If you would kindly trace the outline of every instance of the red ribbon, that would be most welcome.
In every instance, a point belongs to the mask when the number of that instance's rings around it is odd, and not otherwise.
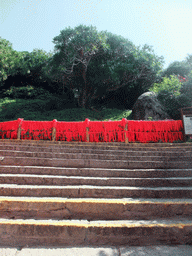
[[[3,139],[17,139],[18,122],[17,120],[15,121],[1,122],[0,125],[0,138]]]
[[[56,129],[56,140],[67,141],[86,141],[86,127],[90,128],[89,129],[89,142],[109,142],[113,141],[124,142],[125,140],[125,133],[128,138],[129,142],[141,142],[145,143],[152,142],[159,142],[160,140],[163,142],[171,142],[180,140],[183,141],[183,124],[181,120],[175,121],[164,120],[162,121],[127,121],[126,119],[122,119],[122,121],[91,121],[87,119],[83,122],[57,122],[57,120],[49,121],[23,121],[21,118],[16,121],[2,122],[0,124],[0,138],[16,139],[19,125],[21,126],[21,139],[38,140],[52,140],[52,135],[53,127],[57,128]],[[125,131],[126,124],[128,124],[128,131]]]

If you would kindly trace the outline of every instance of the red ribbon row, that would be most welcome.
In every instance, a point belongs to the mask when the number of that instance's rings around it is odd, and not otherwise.
[[[86,141],[86,128],[89,127],[89,142],[109,142],[114,141],[121,142],[125,142],[125,134],[128,138],[129,142],[160,142],[158,141],[167,142],[171,142],[180,140],[183,141],[183,124],[181,120],[175,121],[130,121],[123,119],[120,121],[90,121],[87,119],[83,122],[57,122],[57,120],[49,121],[24,121],[23,119],[19,119],[15,121],[4,122],[0,123],[0,138],[16,139],[19,125],[21,129],[21,139],[38,140],[52,140],[52,135],[53,127],[56,128],[56,141]],[[125,130],[126,124],[128,124],[128,131]]]

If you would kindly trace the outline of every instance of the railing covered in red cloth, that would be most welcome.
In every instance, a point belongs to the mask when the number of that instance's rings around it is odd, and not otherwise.
[[[24,121],[22,122],[21,131],[21,139],[36,140],[52,140],[52,136],[53,120],[52,122],[46,121]]]
[[[90,121],[89,124],[89,141],[92,142],[109,142],[114,141],[119,142],[123,142],[125,141],[124,134],[125,122],[121,121]]]
[[[86,141],[86,127],[85,122],[57,122],[56,125],[56,140],[59,141],[70,141],[74,140],[75,141]]]
[[[1,122],[0,125],[0,138],[3,139],[7,138],[12,139],[17,139],[18,123],[19,123],[18,120],[17,121],[13,121]]]
[[[143,142],[157,142],[161,141],[164,142],[168,142],[179,141],[177,140],[183,141],[183,124],[181,120],[177,120],[179,121],[128,121],[128,126],[127,137],[129,138],[129,142],[136,142],[134,141]]]
[[[183,141],[183,123],[181,120],[175,121],[164,120],[164,121],[131,121],[124,118],[120,121],[91,121],[88,119],[82,122],[58,122],[57,120],[49,121],[24,121],[22,118],[15,121],[1,122],[0,125],[0,139],[44,140],[61,141],[103,142],[141,142],[145,143],[152,142],[166,142]]]

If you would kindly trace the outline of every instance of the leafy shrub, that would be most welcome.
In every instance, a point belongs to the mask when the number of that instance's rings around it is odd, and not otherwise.
[[[49,110],[60,110],[64,109],[67,103],[68,103],[68,99],[67,99],[64,97],[55,96],[53,95],[54,96],[50,97],[46,104],[46,108],[44,109]]]
[[[181,88],[180,92],[181,90],[181,95],[182,93],[185,97],[185,106],[190,107],[188,106],[192,106],[192,72],[188,75],[187,79],[188,78],[186,82],[182,84]]]
[[[182,84],[181,83],[177,77],[173,75],[172,75],[168,78],[169,77],[164,77],[162,82],[160,83],[155,83],[153,86],[150,90],[156,93],[157,93],[157,97],[159,101],[160,101],[165,110],[170,116],[171,118],[175,119],[179,119],[181,118],[180,113],[180,107],[181,109],[184,105],[185,107],[185,95],[180,92]]]
[[[180,92],[181,84],[179,80],[176,76],[172,75],[171,74],[170,78],[166,77],[164,77],[162,82],[160,83],[154,83],[153,87],[149,90],[152,91],[158,94],[159,93],[162,91],[166,91],[170,93],[172,94],[170,95],[174,95],[176,96],[180,95]]]
[[[3,92],[4,97],[8,97],[18,99],[20,98],[25,99],[45,99],[52,96],[51,95],[47,90],[46,90],[42,88],[35,88],[32,86],[29,85],[25,87],[16,87],[12,86],[7,90]]]
[[[49,101],[44,101],[40,99],[36,99],[36,100],[29,101],[29,103],[27,105],[23,106],[23,109],[27,111],[31,111],[44,112],[46,110],[47,102]]]
[[[160,91],[157,96],[158,100],[160,101],[163,106],[165,111],[167,112],[170,117],[176,120],[181,119],[180,108],[184,107],[186,102],[185,97],[185,95],[181,94],[180,95],[176,95],[172,94],[173,93],[166,90],[162,90],[164,91]]]

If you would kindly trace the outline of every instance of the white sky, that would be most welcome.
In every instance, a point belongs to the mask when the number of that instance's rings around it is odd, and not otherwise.
[[[34,48],[42,49],[48,52],[54,50],[53,38],[61,33],[59,32],[69,26],[73,28],[81,24],[96,26],[98,31],[106,30],[114,34],[120,35],[127,38],[137,46],[147,44],[152,46],[156,55],[164,57],[165,62],[164,69],[172,62],[184,60],[187,54],[192,54],[192,0],[121,0],[34,0],[30,1],[26,0],[0,0],[0,36],[13,44],[13,49],[20,51],[27,51],[31,52]]]

